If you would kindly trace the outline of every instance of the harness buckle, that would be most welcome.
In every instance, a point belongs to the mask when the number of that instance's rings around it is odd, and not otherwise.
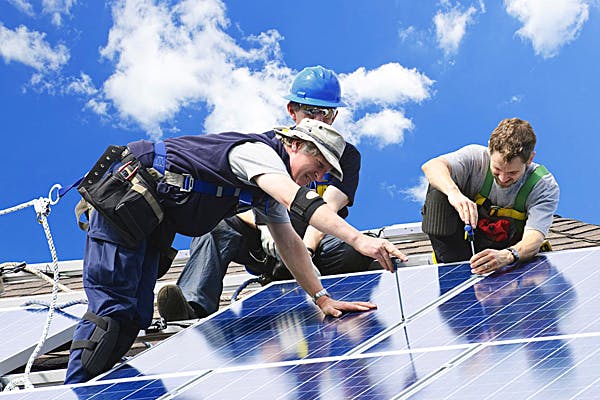
[[[180,191],[185,192],[190,192],[193,190],[194,184],[194,178],[189,174],[182,174],[183,179],[181,184]]]
[[[136,175],[140,167],[139,163],[134,167],[132,167],[133,161],[133,160],[127,162],[118,168],[118,173],[122,175],[123,179],[129,181]]]

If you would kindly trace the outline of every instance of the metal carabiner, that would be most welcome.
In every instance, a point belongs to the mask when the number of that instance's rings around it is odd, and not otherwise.
[[[60,191],[63,187],[59,184],[54,184],[49,191],[48,196],[48,198],[50,205],[56,205],[60,199]],[[53,191],[56,190],[56,199],[52,199]]]

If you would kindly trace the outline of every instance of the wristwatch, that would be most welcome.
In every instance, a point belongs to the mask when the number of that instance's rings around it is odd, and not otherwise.
[[[506,249],[512,254],[512,255],[514,259],[512,263],[512,264],[516,264],[519,260],[520,259],[519,254],[519,253],[514,247],[510,247]]]
[[[317,300],[320,298],[324,296],[331,297],[328,291],[324,288],[323,288],[313,295],[312,299],[315,304],[317,304]]]

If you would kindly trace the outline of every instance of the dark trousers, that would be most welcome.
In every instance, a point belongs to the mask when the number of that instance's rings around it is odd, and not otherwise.
[[[101,317],[108,316],[118,321],[121,329],[116,346],[112,353],[107,370],[113,366],[129,349],[140,330],[150,325],[153,314],[154,295],[153,290],[157,277],[159,253],[156,248],[147,244],[147,240],[142,241],[136,248],[128,248],[119,243],[118,237],[100,214],[94,212],[90,222],[90,232],[87,238],[84,257],[83,274],[83,284],[89,304],[87,310]],[[70,354],[65,383],[69,384],[83,382],[93,378],[82,366],[81,357],[83,349],[75,349]],[[93,322],[82,320],[76,327],[73,340],[89,340],[96,326]],[[94,231],[106,234],[105,240],[94,236]],[[112,236],[115,240],[108,240]]]
[[[432,245],[436,260],[439,263],[449,263],[463,261],[468,261],[472,256],[472,252],[470,244],[464,237],[464,231],[457,230],[455,234],[447,236],[440,236],[428,235]]]

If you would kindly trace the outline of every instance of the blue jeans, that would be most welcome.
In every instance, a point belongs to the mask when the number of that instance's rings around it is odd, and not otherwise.
[[[248,238],[230,226],[224,219],[208,233],[193,239],[190,248],[190,257],[181,274],[177,283],[186,298],[192,305],[198,314],[204,314],[198,310],[197,306],[201,307],[205,314],[197,316],[202,317],[212,314],[218,310],[223,286],[223,280],[230,262],[235,262],[245,265],[257,262],[250,255],[248,247]]]

